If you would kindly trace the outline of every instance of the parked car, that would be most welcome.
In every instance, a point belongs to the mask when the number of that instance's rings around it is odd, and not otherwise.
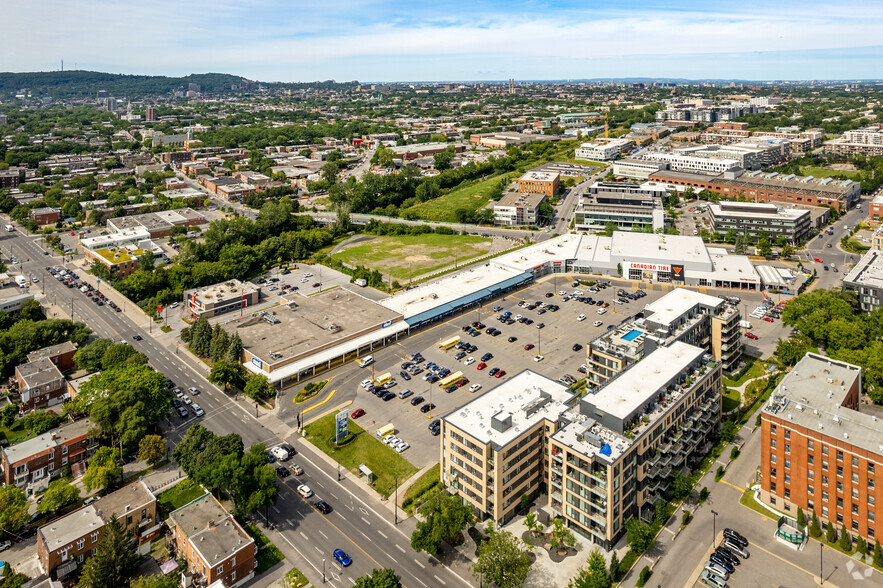
[[[421,413],[427,413],[436,408],[436,406],[432,403],[428,403],[423,406],[420,408]]]
[[[406,381],[410,381],[411,379],[411,375],[407,372],[404,370],[402,370],[401,372],[400,370],[400,374]]]
[[[534,348],[535,346],[532,344],[527,344],[524,346],[524,350],[528,350],[528,351]]]
[[[579,351],[581,348],[582,350],[582,345],[578,343],[577,343],[572,346],[572,350],[575,351]]]
[[[749,339],[755,340],[758,339],[758,336],[750,332],[746,332],[744,336],[748,338]]]
[[[717,575],[721,577],[722,579],[727,580],[729,575],[728,571],[718,564],[712,561],[707,561],[705,564],[704,569]]]
[[[290,474],[289,470],[283,466],[276,466],[275,469],[276,472],[279,477],[284,478],[288,477]]]
[[[748,559],[750,555],[748,551],[733,539],[726,536],[723,545],[744,559]]]
[[[282,461],[287,461],[290,457],[289,453],[281,447],[277,446],[270,449],[270,451],[277,460]]]
[[[400,399],[405,399],[413,395],[414,394],[412,390],[408,389],[403,389],[405,390],[400,391],[399,396]]]
[[[735,566],[731,563],[723,556],[717,553],[711,553],[709,560],[710,561],[720,566],[729,573],[733,573],[735,570]]]
[[[700,576],[700,580],[704,583],[711,588],[726,588],[729,586],[724,579],[716,574],[708,570],[703,570]]]
[[[410,402],[412,406],[416,406],[420,404],[425,400],[422,396],[417,396],[413,398],[412,398]]]
[[[299,476],[303,474],[304,472],[303,468],[300,466],[296,464],[290,466],[291,471],[295,476]]]
[[[359,408],[354,411],[350,415],[352,419],[356,419],[364,415],[365,414],[365,410],[361,408]]]
[[[477,383],[470,386],[469,391],[471,392],[475,392],[481,389],[482,387],[482,385]]]
[[[731,539],[742,547],[747,547],[748,541],[745,537],[738,532],[733,529],[729,528],[725,528],[723,532],[725,539]]]
[[[192,404],[192,408],[196,417],[201,417],[205,415],[205,411],[197,404],[193,403],[195,404]]]
[[[500,368],[496,367],[495,367],[490,370],[489,369],[488,375],[491,376],[495,376],[500,370]]]

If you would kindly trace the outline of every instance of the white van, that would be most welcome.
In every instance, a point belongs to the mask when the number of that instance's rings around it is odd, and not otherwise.
[[[370,355],[365,357],[359,361],[359,367],[363,368],[368,366],[374,362],[374,357]]]
[[[607,310],[606,309],[602,307],[597,310],[597,314],[601,315],[606,314]]]

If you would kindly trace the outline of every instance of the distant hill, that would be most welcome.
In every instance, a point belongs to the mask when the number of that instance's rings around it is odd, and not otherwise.
[[[240,83],[244,78],[235,75],[216,73],[194,74],[183,77],[145,76],[116,74],[78,70],[65,71],[16,73],[0,73],[0,96],[12,95],[24,88],[30,89],[33,97],[48,96],[55,98],[95,97],[97,91],[106,90],[110,96],[119,96],[132,98],[151,94],[155,95],[166,94],[178,88],[187,89],[189,83],[199,84],[203,92],[214,92],[230,91],[231,85]]]

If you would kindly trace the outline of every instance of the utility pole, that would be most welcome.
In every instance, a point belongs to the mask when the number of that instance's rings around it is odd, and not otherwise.
[[[712,547],[713,549],[716,539],[716,517],[719,513],[713,509],[709,512],[711,512],[713,516],[713,534]]]
[[[395,496],[394,503],[395,521],[396,526],[398,522],[397,511],[397,502],[398,482],[398,478],[396,475],[395,480]]]

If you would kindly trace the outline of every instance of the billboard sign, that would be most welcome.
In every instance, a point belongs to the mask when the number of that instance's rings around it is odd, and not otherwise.
[[[336,429],[335,442],[338,443],[349,435],[348,428],[348,414],[346,410],[343,410],[337,414],[335,419],[336,423]]]
[[[683,264],[679,265],[671,264],[671,278],[672,282],[676,282],[685,283],[685,274]]]

